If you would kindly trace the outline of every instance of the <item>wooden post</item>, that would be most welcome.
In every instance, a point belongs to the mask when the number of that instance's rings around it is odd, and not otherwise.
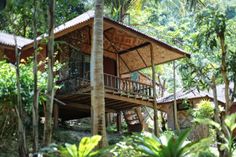
[[[153,100],[154,98],[153,102],[154,116],[154,134],[157,136],[159,136],[160,132],[159,131],[158,121],[157,112],[157,104],[156,100],[157,96],[156,93],[156,89],[155,85],[156,83],[156,79],[155,74],[156,76],[154,62],[154,58],[153,47],[151,43],[150,45],[151,60],[152,70],[152,77],[153,93]]]
[[[141,111],[141,107],[137,107],[139,108],[135,108],[136,114],[137,112],[138,118],[139,119],[141,126],[142,124],[142,130],[143,130],[147,129],[145,128],[146,126],[145,125],[144,118]]]
[[[121,112],[117,112],[117,120],[116,118],[117,122],[117,132],[120,132],[121,130]]]
[[[111,124],[110,115],[111,113],[108,112],[104,114],[107,115],[105,117],[106,123],[106,127],[107,127]]]
[[[57,129],[58,127],[59,111],[59,108],[57,103],[54,103],[54,109],[53,113],[54,121],[54,129]]]

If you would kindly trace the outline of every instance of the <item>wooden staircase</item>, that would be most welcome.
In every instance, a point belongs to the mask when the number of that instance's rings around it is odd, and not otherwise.
[[[133,108],[129,110],[123,111],[124,118],[128,126],[128,131],[131,132],[140,132],[146,129],[147,127],[146,121],[145,123],[147,117],[146,115],[144,116],[141,110],[141,107],[135,107],[137,108]]]

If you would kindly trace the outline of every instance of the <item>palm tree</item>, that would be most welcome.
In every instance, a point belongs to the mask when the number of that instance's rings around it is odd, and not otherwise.
[[[99,144],[99,147],[103,147],[107,145],[107,141],[105,123],[105,112],[104,87],[103,56],[103,10],[104,4],[103,0],[96,0],[95,3],[95,13],[93,31],[92,51],[91,52],[91,65],[90,69],[91,73],[91,88],[92,86],[91,95],[91,105],[92,125],[93,123],[92,130],[92,134],[95,135],[101,135],[102,139]]]

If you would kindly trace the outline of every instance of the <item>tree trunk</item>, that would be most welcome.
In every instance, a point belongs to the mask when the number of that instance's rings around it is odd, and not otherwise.
[[[100,148],[108,145],[107,140],[105,124],[105,104],[104,95],[105,97],[104,88],[104,82],[103,61],[103,10],[104,4],[103,0],[96,0],[95,3],[95,14],[93,32],[92,52],[91,53],[91,84],[92,89],[91,92],[91,106],[92,122],[93,126],[92,129],[92,133],[93,135],[97,135],[97,134],[102,136],[102,140],[100,141],[99,146]]]
[[[37,57],[37,39],[36,41],[37,35],[37,28],[36,19],[37,17],[36,12],[37,4],[36,0],[34,0],[34,5],[33,20],[33,24],[34,42],[34,57],[33,59],[34,63],[33,67],[34,83],[34,96],[32,112],[33,130],[33,151],[36,152],[38,151],[38,123],[39,119],[38,110],[38,98],[39,94],[38,87],[37,81],[38,83],[37,72],[38,71],[37,64],[38,66]]]
[[[157,79],[158,80],[159,92],[160,97],[163,97],[164,95],[164,94],[166,87],[165,88],[166,84],[165,86],[166,82],[166,80],[161,81],[161,76],[159,73]],[[161,127],[163,132],[167,130],[166,125],[166,121],[167,123],[166,119],[165,121],[164,112],[161,112],[160,117],[161,115]]]
[[[212,79],[212,83],[211,87],[213,91],[214,102],[215,106],[214,111],[214,119],[217,123],[221,124],[221,122],[219,108],[217,94],[216,84],[215,82],[215,78],[213,75]],[[220,137],[220,133],[217,129],[216,135],[217,133],[216,137],[217,143],[218,141],[217,148],[219,152],[219,156],[222,157],[223,157],[224,151],[223,152],[220,148],[221,146],[222,138]]]
[[[227,74],[226,56],[227,54],[225,44],[225,39],[224,34],[220,36],[220,42],[222,54],[221,63],[221,72],[223,79],[223,80],[225,84],[225,100],[226,102],[225,107],[225,111],[227,115],[229,112],[230,106],[231,108],[231,103],[229,93],[229,80]]]
[[[152,78],[153,94],[153,101],[154,117],[154,134],[157,136],[161,135],[160,134],[160,129],[158,123],[157,107],[157,102],[156,98],[157,100],[156,85],[156,76],[154,62],[154,54],[152,45],[150,43],[151,62],[152,66]]]
[[[16,45],[15,49],[16,67],[16,72],[17,96],[17,102],[16,111],[18,119],[18,142],[19,156],[22,157],[27,157],[28,155],[26,140],[25,131],[25,127],[23,121],[24,113],[22,103],[21,93],[20,80],[20,71],[19,67],[20,61],[20,53],[18,49],[17,43],[16,36],[14,36],[15,44]]]
[[[233,83],[233,94],[232,92],[231,102],[234,102],[236,94],[236,78],[234,78]],[[234,74],[235,75],[236,77],[236,74]]]
[[[228,136],[227,133],[227,129],[224,123],[223,122],[224,118],[220,116],[219,107],[217,95],[217,90],[215,81],[215,77],[213,75],[212,80],[212,82],[211,87],[213,91],[214,105],[215,103],[214,114],[214,118],[215,122],[219,123],[222,127],[222,130],[225,135]],[[216,131],[217,148],[219,152],[219,156],[222,157],[224,157],[224,154],[228,152],[220,149],[221,145],[224,141],[224,140],[221,135],[221,132],[220,131],[216,129],[217,133]]]
[[[53,57],[54,51],[54,29],[55,25],[54,23],[55,5],[55,0],[49,0],[48,18],[49,28],[49,39],[47,47],[48,57],[48,77],[47,92],[46,111],[45,115],[44,134],[44,145],[47,146],[51,143],[52,133],[52,112],[53,108],[54,92],[54,86],[53,67],[54,61]]]
[[[174,112],[173,111],[174,115],[173,114],[174,118],[175,129],[178,131],[180,130],[178,122],[178,114],[177,116],[178,112],[177,109],[176,94],[176,71],[175,73],[176,70],[175,61],[173,61],[173,73],[174,87],[174,104],[173,108]]]

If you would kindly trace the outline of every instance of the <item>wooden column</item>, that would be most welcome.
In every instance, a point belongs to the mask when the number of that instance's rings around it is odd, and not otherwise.
[[[173,131],[175,128],[174,115],[173,117],[174,113],[174,111],[173,107],[175,107],[171,104],[167,105],[170,107],[168,107],[167,116],[167,124],[168,128],[172,129]]]
[[[116,118],[117,122],[117,132],[120,132],[121,130],[121,112],[117,112],[117,120]]]
[[[119,55],[120,54],[116,53],[116,66],[117,72],[116,70],[117,76],[118,77],[120,77],[120,71],[119,67],[120,69],[120,64]]]
[[[157,106],[156,97],[157,99],[156,90],[156,86],[155,88],[156,82],[156,77],[155,77],[156,75],[154,61],[154,56],[153,47],[151,43],[150,45],[151,60],[152,70],[152,77],[153,93],[153,97],[154,101],[153,101],[154,117],[154,134],[157,136],[159,136],[160,132],[159,131],[158,121],[157,112]]]
[[[59,108],[57,103],[54,103],[53,113],[54,121],[54,129],[58,128],[58,124],[59,114]]]
[[[146,129],[145,126],[146,128],[143,115],[141,109],[141,107],[139,107],[135,109],[136,112],[141,125],[142,125],[142,130],[145,130]]]
[[[111,113],[108,112],[104,114],[107,115],[105,117],[106,123],[106,127],[110,126],[111,124],[111,118],[110,117]]]

